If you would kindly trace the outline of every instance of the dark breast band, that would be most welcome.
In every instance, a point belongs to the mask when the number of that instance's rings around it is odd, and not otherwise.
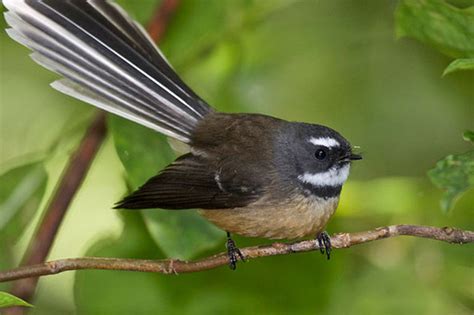
[[[329,198],[336,197],[340,195],[342,189],[342,185],[338,186],[315,186],[311,184],[307,183],[301,183],[301,184],[303,188],[303,194],[307,196],[311,196],[310,195],[326,199]]]

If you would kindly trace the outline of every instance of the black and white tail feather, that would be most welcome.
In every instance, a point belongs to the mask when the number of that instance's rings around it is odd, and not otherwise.
[[[61,92],[91,104],[97,107],[145,126],[186,143],[190,142],[192,132],[199,120],[213,110],[188,87],[178,76],[143,28],[114,3],[106,0],[2,0],[8,10],[5,14],[5,20],[12,27],[6,30],[10,37],[33,50],[31,58],[41,65],[65,77],[52,83],[53,87]]]

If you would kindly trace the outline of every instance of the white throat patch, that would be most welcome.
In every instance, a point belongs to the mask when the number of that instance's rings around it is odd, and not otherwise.
[[[336,147],[340,146],[340,143],[336,140],[334,138],[326,137],[314,138],[316,137],[311,137],[308,141],[315,145],[321,145],[329,148],[332,147]]]
[[[303,175],[299,175],[298,178],[301,182],[311,184],[311,185],[320,187],[325,186],[334,186],[332,187],[340,186],[347,180],[349,173],[350,168],[350,164],[347,164],[340,168],[331,167],[328,171],[320,173],[304,173]]]

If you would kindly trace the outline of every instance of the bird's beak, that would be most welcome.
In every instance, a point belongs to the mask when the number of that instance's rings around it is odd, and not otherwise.
[[[341,163],[346,163],[351,161],[360,160],[362,159],[362,156],[358,154],[351,153],[347,155],[345,155],[340,157],[338,162]]]
[[[349,156],[349,160],[353,161],[356,160],[362,160],[362,156],[358,154],[353,154],[353,153]]]

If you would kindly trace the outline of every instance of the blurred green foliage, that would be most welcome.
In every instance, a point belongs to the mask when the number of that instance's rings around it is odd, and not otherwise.
[[[444,71],[443,75],[460,70],[474,70],[474,6],[461,9],[440,0],[401,0],[396,12],[396,32],[398,36],[411,36],[421,41],[432,45],[445,54],[452,57],[459,58],[450,63]],[[446,212],[453,207],[455,201],[461,193],[473,187],[474,183],[474,149],[462,154],[450,155],[437,163],[436,167],[428,173],[434,184],[445,191],[441,203],[441,208]]]
[[[461,58],[455,60],[445,69],[444,74],[460,70],[474,70],[474,6],[465,8],[458,8],[441,0],[401,0],[396,12],[396,31],[398,36],[411,36],[423,42],[430,44],[447,55],[456,58]]]
[[[124,273],[94,271],[76,274],[74,291],[78,314],[116,314],[119,309],[122,314],[158,314],[165,309],[167,305],[165,293],[166,289],[161,282],[159,274],[135,273]],[[159,258],[159,250],[145,228],[142,217],[131,214],[122,213],[121,218],[124,222],[124,228],[120,235],[117,239],[109,237],[98,240],[84,255],[89,256],[116,257],[131,258],[147,258],[154,259]]]
[[[20,306],[31,307],[32,305],[6,292],[4,292],[0,291],[0,308],[3,308],[13,306]]]
[[[474,113],[474,76],[472,72],[457,72],[443,78],[439,75],[451,60],[415,41],[393,38],[403,8],[406,25],[414,29],[438,14],[435,10],[450,14],[451,32],[466,34],[464,27],[472,24],[471,9],[458,10],[440,1],[391,1],[367,0],[362,2],[294,0],[183,0],[160,46],[185,81],[218,110],[237,112],[260,112],[288,119],[320,123],[333,127],[363,149],[364,160],[354,166],[349,182],[345,186],[338,212],[328,227],[329,232],[366,230],[381,225],[405,223],[445,226],[473,229],[474,194],[470,190],[456,205],[457,210],[447,217],[435,210],[441,194],[424,175],[439,159],[453,152],[464,152],[472,147],[458,137],[461,131],[472,128]],[[200,273],[175,276],[103,271],[79,271],[73,279],[64,274],[41,279],[33,314],[216,314],[376,314],[471,314],[474,310],[472,249],[427,240],[398,238],[336,251],[329,263],[317,253],[266,258],[241,264],[235,273],[225,268]],[[224,249],[222,234],[191,211],[174,212],[161,210],[112,212],[100,202],[113,192],[118,196],[127,193],[113,175],[123,172],[129,190],[140,185],[175,157],[165,139],[153,132],[115,117],[109,117],[109,126],[117,156],[107,153],[94,164],[89,177],[113,164],[118,155],[125,168],[85,182],[89,192],[78,196],[63,225],[55,245],[68,236],[67,249],[76,248],[76,255],[146,258],[205,256]],[[4,172],[42,160],[49,176],[48,192],[91,116],[92,108],[51,90],[46,85],[57,77],[28,60],[27,50],[1,34],[0,170]],[[141,22],[145,24],[160,1],[119,0],[120,4]],[[0,252],[0,259],[17,260],[25,248],[21,244]],[[104,220],[100,230],[95,219],[105,212],[110,213],[109,218],[119,217],[119,229],[109,232],[110,221]],[[435,28],[438,38],[425,35],[426,43],[443,48],[446,33]],[[239,246],[255,245],[269,241],[235,237]],[[459,35],[465,47],[472,47],[472,37]],[[51,254],[51,259],[72,255],[64,250]],[[29,235],[21,224],[15,231],[27,240]],[[419,5],[430,5],[429,15],[417,10]],[[27,172],[14,176],[17,183],[22,182]],[[85,238],[92,226],[96,229],[93,237]],[[28,229],[34,229],[39,211]],[[1,236],[0,246],[11,243]]]

